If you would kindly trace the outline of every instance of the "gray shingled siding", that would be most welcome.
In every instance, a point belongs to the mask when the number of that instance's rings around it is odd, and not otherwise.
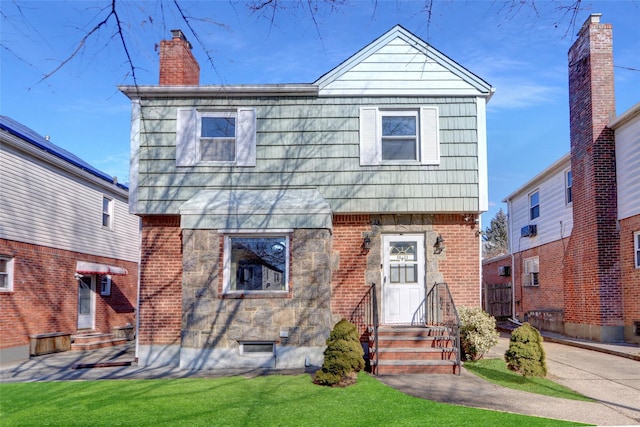
[[[204,188],[265,188],[269,187],[302,188],[316,187],[330,203],[334,213],[389,212],[462,212],[478,210],[478,166],[475,98],[336,98],[290,97],[276,98],[262,98],[142,100],[144,121],[140,141],[139,186],[138,191],[139,213],[166,214],[178,213],[179,206]],[[175,168],[175,151],[176,108],[189,106],[218,108],[240,106],[257,108],[257,166],[252,168],[198,166],[185,168]],[[359,108],[365,105],[414,108],[423,105],[438,105],[440,113],[441,163],[437,166],[359,166]]]

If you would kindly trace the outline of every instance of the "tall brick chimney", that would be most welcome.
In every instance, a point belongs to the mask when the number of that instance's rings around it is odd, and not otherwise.
[[[200,69],[198,63],[193,55],[191,51],[192,47],[184,35],[181,30],[171,30],[173,38],[172,40],[162,40],[160,43],[160,62],[159,85],[199,85],[199,75]]]
[[[601,14],[592,14],[578,33],[578,38],[568,52],[571,158],[573,185],[573,228],[568,250],[568,266],[565,281],[565,333],[572,336],[606,342],[623,340],[623,308],[617,204],[615,146],[614,132],[606,126],[615,114],[612,25],[599,23]]]

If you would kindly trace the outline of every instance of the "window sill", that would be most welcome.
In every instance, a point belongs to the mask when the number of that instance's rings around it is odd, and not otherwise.
[[[291,291],[238,291],[236,292],[230,292],[222,294],[218,297],[221,299],[272,299],[291,298],[292,296]]]

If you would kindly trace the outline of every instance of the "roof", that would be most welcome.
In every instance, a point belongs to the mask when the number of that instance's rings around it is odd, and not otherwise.
[[[114,183],[114,177],[107,174],[92,166],[77,156],[62,148],[54,144],[31,129],[24,125],[4,115],[0,115],[0,129],[8,132],[13,135],[58,158],[66,162],[75,167],[85,171],[107,182]],[[128,186],[118,183],[116,184],[120,189],[128,190]]]
[[[571,162],[571,153],[567,153],[555,162],[548,167],[502,200],[503,203],[506,203],[513,199],[520,194],[535,186],[539,185],[541,181],[545,179],[549,176],[555,173],[560,169],[570,166]]]

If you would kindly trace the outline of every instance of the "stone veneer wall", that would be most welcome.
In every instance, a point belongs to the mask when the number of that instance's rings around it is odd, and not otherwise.
[[[297,229],[291,235],[289,293],[284,295],[256,295],[246,294],[242,297],[223,294],[223,235],[214,230],[183,230],[183,271],[181,359],[181,366],[217,368],[236,367],[301,367],[306,363],[321,364],[325,341],[332,327],[330,311],[331,273],[330,267],[331,235],[330,230],[315,230]],[[275,342],[277,347],[275,357],[241,356],[239,350],[240,343],[245,341]]]

